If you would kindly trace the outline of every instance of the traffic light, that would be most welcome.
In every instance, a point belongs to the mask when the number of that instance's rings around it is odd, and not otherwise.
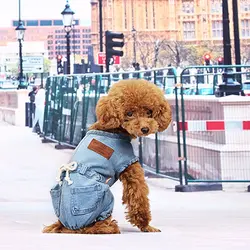
[[[105,33],[105,37],[106,55],[106,71],[109,72],[109,68],[110,62],[113,57],[114,56],[118,56],[122,57],[123,55],[123,51],[120,49],[124,46],[124,35],[123,33],[119,33],[108,31],[106,31]],[[121,48],[119,49],[115,49],[117,48]]]
[[[205,65],[210,65],[210,63],[211,55],[207,53],[207,54],[204,55]]]
[[[57,72],[58,74],[62,74],[63,72],[62,57],[62,55],[57,55]]]
[[[222,57],[218,57],[218,58],[217,62],[218,60],[218,65],[223,65],[224,61],[224,58]]]
[[[209,66],[210,65],[211,55],[208,53],[207,52],[204,56],[205,65]],[[212,68],[208,68],[205,70],[209,73],[212,73],[213,68],[212,70]]]

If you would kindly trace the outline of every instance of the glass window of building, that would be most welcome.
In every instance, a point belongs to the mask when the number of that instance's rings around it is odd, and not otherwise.
[[[183,22],[183,39],[186,40],[192,40],[196,38],[195,35],[195,22],[189,21],[191,22]]]
[[[194,1],[192,0],[183,0],[182,3],[182,9],[183,13],[185,13],[189,14],[194,13]]]
[[[56,26],[63,26],[63,21],[61,20],[53,20],[53,25]]]
[[[250,20],[241,20],[241,37],[245,38],[249,38],[250,36]]]
[[[222,0],[210,0],[211,8],[211,12],[214,13],[222,13]]]
[[[241,12],[249,12],[250,10],[250,1],[248,0],[241,0],[240,3],[240,8]]]
[[[26,25],[29,26],[38,26],[38,20],[27,20]]]
[[[41,20],[40,22],[40,26],[52,26],[52,20]]]
[[[222,21],[212,21],[212,36],[213,38],[217,38],[221,39],[223,36],[223,26]]]
[[[19,21],[14,20],[12,23],[13,26],[16,27],[19,25]]]

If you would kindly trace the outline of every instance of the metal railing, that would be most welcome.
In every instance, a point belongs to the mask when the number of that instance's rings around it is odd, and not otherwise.
[[[43,142],[57,142],[56,148],[61,148],[68,147],[73,148],[77,146],[80,141],[85,135],[89,126],[96,121],[95,112],[95,107],[98,100],[101,96],[106,94],[111,86],[121,79],[136,78],[142,78],[147,80],[156,85],[168,94],[170,88],[170,95],[174,97],[174,90],[177,80],[175,68],[168,67],[153,70],[106,73],[60,76],[49,77],[46,84],[46,100],[44,124],[44,137]],[[164,154],[165,147],[161,147],[161,141],[158,139],[164,136],[161,132],[157,134],[148,138],[140,138],[134,142],[135,147],[135,151],[138,155],[141,163],[148,170],[166,176],[173,176],[165,169],[172,168],[171,166],[166,167],[164,163],[160,160],[159,153]],[[151,149],[149,156],[154,159],[148,159],[148,154],[145,149],[153,146],[154,152]],[[178,171],[174,175],[174,179],[179,180]],[[171,159],[170,165],[176,163]]]
[[[206,96],[191,98],[184,93],[187,86],[181,84],[175,91],[179,91],[180,95],[176,95],[176,110],[177,114],[176,124],[176,131],[179,143],[178,142],[179,149],[178,154],[182,177],[181,183],[188,185],[192,183],[212,183],[235,182],[250,182],[250,173],[249,169],[250,153],[250,140],[248,140],[250,133],[249,129],[244,129],[243,122],[247,123],[250,119],[249,112],[246,112],[247,108],[250,103],[249,97],[242,97],[242,90],[243,84],[249,77],[249,73],[250,65],[241,65],[237,66],[233,65],[221,65],[217,66],[191,66],[183,69],[180,77],[183,79],[183,75],[187,70],[192,68],[201,69],[206,72],[205,77],[210,77],[210,83],[214,91]],[[222,75],[225,71],[228,72],[228,69],[234,69],[230,73],[233,80],[238,87],[234,88],[224,95],[216,94],[219,89],[220,84],[224,84]],[[196,82],[193,87],[197,91],[204,84]],[[241,68],[240,72],[235,71],[236,68]],[[226,96],[226,99],[216,98]],[[196,91],[195,95],[200,95]],[[181,116],[181,121],[177,119]],[[238,78],[242,81],[237,82]],[[217,69],[221,69],[220,73]],[[221,78],[219,82],[217,78]],[[181,100],[177,101],[178,97]]]
[[[178,75],[176,69],[171,67],[151,70],[78,75],[49,77],[46,86],[46,101],[44,125],[44,141],[52,141],[57,143],[56,148],[70,147],[74,148],[86,134],[88,127],[96,121],[95,112],[95,107],[100,96],[106,95],[110,87],[121,79],[136,78],[143,78],[155,84],[164,91],[171,106],[174,126],[170,126],[166,131],[138,139],[133,141],[135,153],[139,156],[140,161],[146,171],[175,180],[181,185],[186,185],[199,182],[205,183],[228,182],[250,182],[248,166],[250,158],[250,146],[244,138],[248,138],[248,131],[204,131],[204,121],[231,121],[231,127],[234,121],[245,121],[250,120],[246,111],[249,97],[240,97],[243,104],[239,104],[239,100],[233,101],[235,97],[216,98],[215,92],[223,81],[223,69],[235,69],[236,66],[212,66],[191,66],[184,69]],[[250,66],[237,66],[244,70],[238,72],[234,71],[234,77],[241,76],[240,90],[244,81],[250,78]],[[197,128],[201,126],[202,130],[192,131],[184,129],[188,122]],[[206,85],[213,90],[206,95],[200,90]],[[241,171],[236,168],[236,162],[241,162]],[[194,75],[191,71],[192,67],[200,71]],[[230,159],[228,163],[235,164],[230,167],[226,162]],[[232,139],[237,134],[240,139]],[[230,110],[229,103],[234,103]],[[241,151],[239,146],[244,144]],[[196,82],[192,82],[195,76]]]

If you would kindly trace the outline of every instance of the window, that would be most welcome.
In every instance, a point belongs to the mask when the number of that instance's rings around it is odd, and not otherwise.
[[[210,0],[211,8],[211,12],[214,13],[222,13],[222,1],[220,0]]]
[[[246,38],[250,37],[250,20],[242,20],[241,23],[241,36],[245,38],[248,37]]]
[[[48,40],[48,44],[53,44],[53,40]]]
[[[80,34],[74,34],[73,33],[72,38],[80,38]]]
[[[241,0],[240,3],[240,8],[241,12],[249,12],[250,10],[250,1],[248,0]]]
[[[215,38],[220,38],[220,40],[223,36],[223,26],[222,21],[212,21],[212,37]]]
[[[26,25],[29,26],[38,26],[38,20],[27,20]]]
[[[74,24],[77,25],[79,25],[79,20],[74,20]]]
[[[190,40],[195,39],[195,22],[183,22],[183,39],[186,40]]]
[[[156,22],[155,9],[155,3],[153,0],[153,29],[157,28],[156,27]]]
[[[19,25],[19,21],[16,21],[16,20],[12,22],[12,26],[17,27]]]
[[[80,44],[80,40],[74,40],[73,38],[72,43],[75,44]]]
[[[90,44],[91,42],[91,40],[82,40],[82,42],[86,44]]]
[[[63,21],[61,20],[54,20],[53,23],[54,26],[63,26]]]
[[[145,7],[146,21],[146,29],[150,28],[149,27],[148,18],[148,0],[146,0],[145,3]]]
[[[41,20],[40,22],[40,26],[52,26],[52,20]]]
[[[124,29],[127,29],[128,28],[127,23],[127,0],[124,0]]]
[[[183,0],[182,3],[182,9],[183,13],[189,14],[194,13],[194,1],[192,0]]]

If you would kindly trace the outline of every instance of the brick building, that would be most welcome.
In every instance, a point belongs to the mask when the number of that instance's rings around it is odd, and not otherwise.
[[[65,32],[63,26],[62,20],[50,20],[23,20],[24,25],[26,29],[24,40],[28,42],[36,41],[36,42],[40,41],[44,42],[44,46],[47,51],[48,49],[48,55],[49,59],[53,59],[58,54],[66,55],[66,43]],[[91,28],[88,26],[81,26],[79,19],[75,19],[74,27],[71,32],[71,53],[77,55],[85,56],[88,52],[88,48],[91,44]],[[8,42],[12,42],[16,41],[16,37],[15,30],[18,24],[18,20],[12,20],[12,27],[4,28],[0,28],[0,46],[5,46]]]
[[[153,40],[160,39],[165,39],[169,41],[183,41],[188,44],[198,44],[201,42],[209,42],[212,46],[218,44],[222,44],[222,0],[103,0],[103,16],[104,30],[111,30],[124,33],[126,37],[126,45],[124,49],[125,54],[132,56],[133,52],[133,38],[132,29],[134,28],[137,33],[143,33],[145,38]],[[250,42],[250,0],[238,0],[239,20],[240,37],[243,43]],[[99,13],[98,4],[99,0],[91,0],[92,10],[92,42],[95,54],[99,51],[99,23],[98,19]],[[231,38],[233,41],[232,1],[233,0],[229,0],[229,6]]]

